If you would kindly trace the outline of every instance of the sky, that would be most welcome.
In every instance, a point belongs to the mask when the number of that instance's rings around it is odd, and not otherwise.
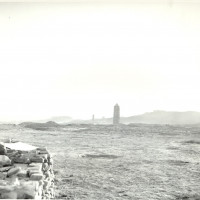
[[[90,119],[94,113],[95,118],[112,117],[113,113],[113,106],[118,103],[121,109],[121,116],[131,116],[155,110],[178,111],[200,111],[200,3],[193,1],[147,1],[140,2],[130,1],[115,3],[111,1],[91,2],[83,0],[75,3],[71,1],[63,3],[0,3],[0,121],[44,119],[54,116],[69,116],[81,119]]]

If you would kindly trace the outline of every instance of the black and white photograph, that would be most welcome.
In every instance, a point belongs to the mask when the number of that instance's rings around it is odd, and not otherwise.
[[[57,0],[4,0],[0,0],[0,199],[28,199],[45,200],[56,199],[79,200],[200,200],[200,0]]]

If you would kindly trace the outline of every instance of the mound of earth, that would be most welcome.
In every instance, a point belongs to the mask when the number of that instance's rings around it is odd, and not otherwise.
[[[45,123],[40,123],[28,122],[24,122],[18,125],[25,127],[23,128],[28,128],[36,130],[48,130],[52,128],[56,128],[60,126],[60,125],[52,121],[49,121]]]

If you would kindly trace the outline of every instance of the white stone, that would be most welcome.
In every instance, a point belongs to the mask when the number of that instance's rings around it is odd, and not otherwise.
[[[11,161],[8,157],[4,155],[0,155],[0,165],[4,166],[9,165],[11,165]]]
[[[21,170],[21,168],[17,167],[13,168],[12,168],[8,171],[7,176],[10,177],[13,175],[14,175],[18,174]]]

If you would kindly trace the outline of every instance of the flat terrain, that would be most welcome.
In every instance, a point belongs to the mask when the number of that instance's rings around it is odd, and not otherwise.
[[[200,200],[200,127],[191,126],[141,125],[123,126],[119,127],[105,126],[99,126],[75,125],[73,126],[58,127],[43,131],[14,126],[0,126],[0,140],[10,137],[37,146],[46,146],[52,152],[54,160],[54,168],[56,177],[55,181],[56,187],[56,198],[73,199],[80,200],[84,199],[91,200],[117,200],[122,199],[141,200],[154,200],[158,199],[165,200]]]

